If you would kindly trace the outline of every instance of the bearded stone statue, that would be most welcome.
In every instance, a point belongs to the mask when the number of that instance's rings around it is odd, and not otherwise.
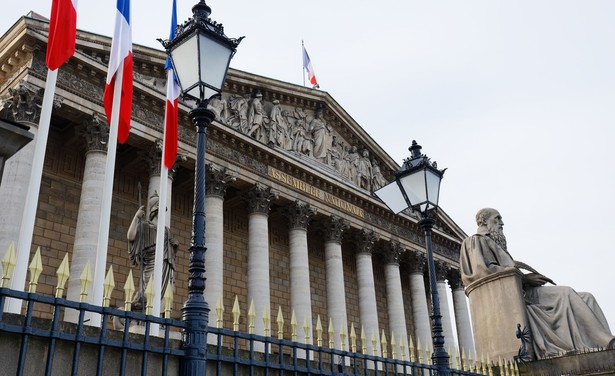
[[[460,270],[463,282],[466,287],[496,273],[517,269],[523,274],[521,278],[526,311],[534,356],[538,358],[579,350],[595,348],[615,348],[615,338],[611,333],[604,314],[593,296],[589,293],[577,292],[570,287],[558,286],[550,279],[523,262],[515,261],[507,249],[506,238],[504,234],[502,217],[496,209],[486,208],[479,211],[476,216],[478,228],[477,233],[464,240],[462,244],[460,262]],[[506,307],[489,307],[488,309],[506,309]],[[518,323],[510,323],[513,328]]]

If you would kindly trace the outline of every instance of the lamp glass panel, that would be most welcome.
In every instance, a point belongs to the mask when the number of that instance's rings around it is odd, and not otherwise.
[[[383,201],[388,208],[394,213],[398,213],[404,210],[409,207],[409,203],[407,203],[396,181],[392,181],[394,182],[388,184],[381,188],[375,191],[374,194]]]
[[[199,35],[200,51],[200,64],[202,81],[203,81],[208,85],[218,92],[220,92],[222,88],[232,54],[232,49],[225,45],[217,41],[212,39],[206,34]],[[209,91],[206,91],[206,99],[217,92],[215,91],[211,91],[212,95],[207,95]]]
[[[427,195],[425,184],[425,173],[423,169],[417,170],[406,175],[401,177],[399,179],[407,195],[410,202],[413,207],[422,203],[426,201]]]
[[[173,64],[182,92],[187,90],[199,82],[198,57],[197,35],[195,34],[181,44],[177,46],[170,52],[171,54]],[[198,98],[198,86],[196,90],[196,95],[192,95]]]
[[[441,180],[441,176],[435,172],[429,169],[425,169],[426,176],[427,194],[427,198],[430,203],[430,208],[436,207],[438,206],[440,185]]]

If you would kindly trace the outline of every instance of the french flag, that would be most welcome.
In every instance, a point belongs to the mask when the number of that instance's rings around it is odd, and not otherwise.
[[[303,64],[304,68],[307,72],[309,81],[313,86],[314,87],[318,87],[318,85],[312,65],[308,54],[304,46],[303,47]]]
[[[120,102],[118,132],[118,141],[123,144],[129,136],[132,105],[133,83],[133,67],[132,40],[130,18],[130,0],[118,0],[114,34],[112,41],[108,71],[104,95],[104,107],[108,121],[111,123],[111,116],[113,99],[114,95],[120,95]],[[121,93],[114,93],[114,85],[117,73],[121,68],[123,71]]]
[[[48,43],[46,57],[46,61],[47,67],[51,70],[56,70],[70,58],[74,54],[76,38],[77,0],[53,0],[49,24]]]
[[[180,93],[180,88],[169,57],[167,57],[165,68],[167,71],[167,85],[166,112],[164,142],[164,164],[167,169],[171,169],[175,161],[178,146],[178,101]],[[172,7],[172,12],[170,33],[169,40],[175,39],[177,25],[176,0],[173,0]]]

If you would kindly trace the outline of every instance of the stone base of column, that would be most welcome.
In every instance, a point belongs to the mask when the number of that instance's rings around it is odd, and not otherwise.
[[[522,328],[528,326],[522,287],[522,273],[515,268],[507,271],[496,273],[474,282],[466,287],[466,293],[469,299],[477,358],[483,356],[496,361],[500,358],[505,359],[511,359],[518,354],[521,342],[516,336],[517,324],[521,324]],[[527,348],[528,353],[532,354],[531,348]]]

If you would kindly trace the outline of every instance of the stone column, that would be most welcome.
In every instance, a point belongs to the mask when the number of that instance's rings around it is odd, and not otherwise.
[[[450,269],[444,262],[436,261],[436,276],[440,305],[442,320],[443,333],[445,341],[445,348],[448,352],[448,347],[454,348],[455,342],[455,334],[453,330],[449,305],[447,296],[448,290],[446,282],[446,278]],[[453,358],[453,366],[457,368],[457,364],[456,358]]]
[[[82,133],[87,147],[83,177],[75,235],[75,241],[70,264],[71,268],[67,292],[67,300],[80,301],[81,286],[80,277],[87,263],[90,262],[90,272],[94,272],[96,262],[97,242],[100,223],[100,215],[106,164],[109,127],[104,119],[96,115],[83,126]],[[78,311],[66,310],[65,321],[78,322]],[[91,285],[87,301],[91,303]]]
[[[325,237],[325,255],[326,277],[327,301],[327,309],[329,317],[333,322],[334,332],[334,347],[341,349],[340,332],[342,325],[348,327],[346,306],[344,276],[342,253],[341,242],[343,231],[349,228],[349,224],[344,220],[336,216],[331,216],[326,222]],[[344,348],[348,351],[348,339],[346,338]],[[323,324],[326,331],[328,328],[328,322]]]
[[[20,150],[5,162],[0,188],[0,206],[2,210],[0,217],[0,252],[4,253],[12,242],[15,242],[15,250],[18,249],[18,241],[32,167],[35,147],[37,140],[36,136],[39,122],[43,90],[35,87],[25,81],[17,87],[8,91],[12,95],[1,104],[6,117],[10,120],[30,127],[30,131],[35,135],[34,140]],[[17,290],[23,290],[25,286],[17,286]],[[28,259],[27,263],[29,264],[29,255],[25,255]]]
[[[223,235],[224,231],[223,212],[224,197],[228,183],[236,179],[228,174],[225,168],[220,167],[210,164],[206,166],[206,187],[205,210],[206,214],[205,245],[207,249],[205,260],[205,267],[207,279],[204,293],[205,299],[210,307],[209,320],[209,325],[216,326],[217,316],[216,307],[219,298],[223,296],[223,289],[224,285],[223,274],[224,267],[223,256],[224,239]]]
[[[372,255],[377,237],[373,231],[363,229],[355,236],[357,278],[359,298],[359,305],[361,326],[365,331],[367,339],[367,350],[370,355],[375,353],[380,357],[380,338],[377,307]],[[372,343],[372,339],[375,335],[376,341],[376,349]]]
[[[463,284],[462,284],[459,270],[451,269],[448,276],[448,281],[452,290],[452,294],[456,326],[459,346],[460,350],[465,350],[465,354],[475,360],[477,359],[475,351],[468,306]]]
[[[160,195],[160,175],[162,159],[162,144],[161,140],[158,140],[145,151],[140,154],[148,167],[149,176],[149,180],[147,192],[147,196],[143,200],[143,204],[145,204],[146,214],[145,218],[149,218],[150,214],[148,205],[146,205],[149,199],[155,194],[158,196]],[[158,216],[159,220],[162,218],[166,218],[169,214],[167,210],[163,206],[161,202],[159,205],[159,212]],[[165,212],[165,215],[160,215]]]
[[[405,359],[409,360],[407,329],[403,300],[402,287],[399,264],[399,259],[404,250],[398,241],[391,241],[384,251],[385,263],[385,277],[387,300],[388,315],[391,334],[395,336],[396,347],[395,351],[399,358],[403,358],[400,347],[403,341],[405,355]],[[390,337],[389,342],[392,342]]]
[[[249,216],[248,253],[248,306],[253,302],[256,316],[255,325],[255,334],[264,335],[264,324],[262,318],[265,307],[271,314],[270,297],[269,264],[269,239],[268,218],[271,202],[277,198],[277,194],[272,192],[271,188],[258,184],[246,194]]]
[[[294,311],[296,315],[298,326],[304,331],[303,327],[304,317],[313,330],[314,324],[312,320],[311,295],[308,252],[307,233],[307,229],[310,218],[316,213],[316,209],[310,205],[296,200],[293,204],[286,208],[285,213],[289,221],[289,240],[290,262],[290,279],[291,307]],[[307,334],[310,339],[307,343],[312,344],[313,331]],[[302,333],[301,340],[306,338],[306,333]]]
[[[431,331],[430,313],[428,306],[424,278],[424,272],[426,265],[426,258],[425,254],[418,251],[410,251],[409,255],[410,261],[410,286],[412,301],[412,315],[414,322],[415,334],[414,345],[417,346],[419,340],[423,350],[427,345],[433,350]]]

